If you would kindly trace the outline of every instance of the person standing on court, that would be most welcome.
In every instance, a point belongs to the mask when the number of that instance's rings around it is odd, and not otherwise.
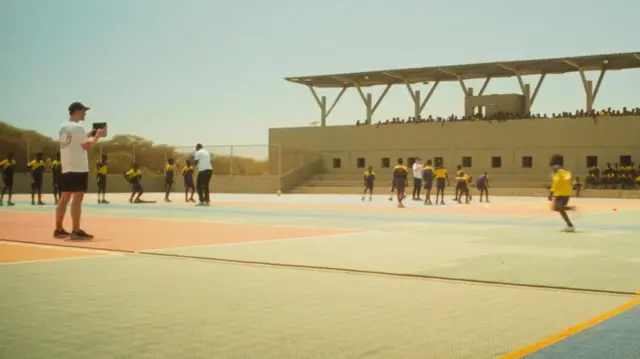
[[[416,201],[421,200],[420,195],[421,190],[422,186],[422,179],[424,168],[421,162],[420,158],[416,158],[416,159],[412,167],[413,177],[413,186],[414,184],[412,200]]]
[[[199,198],[199,202],[196,206],[206,206],[210,205],[210,191],[209,186],[212,175],[212,171],[211,156],[209,152],[203,148],[202,144],[196,144],[196,151],[194,157],[194,162],[198,169],[196,180],[196,187]]]
[[[96,144],[99,139],[107,136],[107,127],[87,133],[81,123],[85,120],[86,112],[90,109],[79,102],[74,102],[68,107],[70,121],[62,125],[59,132],[61,172],[59,184],[61,195],[56,208],[55,229],[53,234],[54,238],[62,239],[69,237],[76,240],[86,240],[93,239],[93,236],[81,229],[81,221],[82,203],[84,195],[88,188],[89,172],[88,156],[87,152]],[[63,227],[64,219],[68,203],[71,202],[72,233],[68,233]]]

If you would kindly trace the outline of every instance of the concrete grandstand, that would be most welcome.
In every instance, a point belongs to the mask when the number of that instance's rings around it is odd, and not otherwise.
[[[493,195],[539,196],[548,194],[544,187],[549,181],[548,157],[557,151],[565,157],[565,167],[584,178],[593,166],[605,168],[607,163],[633,168],[634,177],[640,174],[640,169],[632,161],[640,157],[640,108],[596,109],[594,104],[606,72],[640,68],[640,52],[562,58],[500,62],[311,76],[290,77],[285,80],[308,87],[320,109],[319,127],[285,128],[270,129],[269,143],[316,153],[322,156],[322,169],[292,191],[300,193],[360,193],[362,186],[361,174],[367,166],[372,166],[377,174],[378,193],[387,193],[391,177],[389,169],[397,158],[403,158],[410,166],[415,158],[443,160],[451,172],[459,164],[476,176],[485,171],[490,173]],[[585,95],[585,104],[582,110],[547,115],[532,112],[532,107],[546,76],[578,72]],[[423,110],[439,84],[444,82],[458,82],[465,97],[464,117],[422,116]],[[396,119],[374,122],[373,116],[389,89],[394,85],[406,86],[414,106],[414,116],[405,120]],[[327,118],[348,89],[356,89],[365,106],[365,120],[352,126],[327,126]],[[491,79],[513,78],[518,81],[522,94],[484,94]],[[584,196],[601,197],[638,197],[638,191],[612,189],[584,191]],[[331,88],[340,89],[337,98],[329,105],[326,98],[317,95],[316,88]],[[375,102],[365,89],[374,86],[386,86],[380,97]],[[484,84],[477,93],[464,82],[471,79],[485,79]],[[412,85],[426,83],[432,86],[424,98]],[[540,76],[532,91],[523,77],[536,75]],[[584,74],[589,71],[600,71],[596,82],[589,81]],[[387,138],[404,138],[406,142],[390,146]],[[412,123],[406,126],[380,126],[388,123]],[[428,143],[419,140],[426,135],[432,136]]]

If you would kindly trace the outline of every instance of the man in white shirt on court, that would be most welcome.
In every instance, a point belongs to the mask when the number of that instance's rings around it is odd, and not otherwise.
[[[107,135],[107,127],[92,132],[88,135],[81,123],[85,120],[86,112],[90,109],[79,102],[74,102],[68,107],[70,121],[62,125],[59,132],[61,167],[61,174],[59,185],[61,196],[56,208],[55,228],[53,236],[59,239],[70,238],[76,240],[89,240],[94,237],[83,230],[80,227],[83,197],[88,188],[89,170],[87,151],[93,147],[99,139]],[[71,200],[72,232],[68,232],[63,228],[63,224],[67,206]]]
[[[194,159],[195,163],[198,168],[198,171],[196,179],[196,187],[199,198],[199,202],[196,206],[210,206],[210,191],[209,186],[212,175],[212,171],[211,156],[209,152],[203,148],[202,144],[197,144]]]
[[[412,199],[416,201],[421,200],[420,195],[422,184],[422,178],[424,167],[421,162],[420,158],[416,158],[416,159],[412,167],[413,177],[413,184],[414,186]]]

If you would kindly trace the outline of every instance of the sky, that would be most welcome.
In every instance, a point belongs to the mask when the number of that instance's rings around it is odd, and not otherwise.
[[[323,0],[225,1],[215,0],[0,0],[0,121],[54,136],[69,114],[65,110],[72,101],[81,101],[91,107],[87,122],[109,122],[110,134],[136,134],[160,143],[191,147],[198,142],[208,145],[262,145],[268,143],[268,127],[304,127],[319,119],[319,110],[308,88],[284,81],[285,77],[410,67],[418,67],[640,51],[636,25],[640,3],[621,0],[456,1],[408,0]],[[584,94],[578,73],[546,78],[532,111],[552,112],[585,108]],[[594,106],[598,107],[638,106],[640,70],[607,73]],[[463,113],[463,95],[458,83],[441,84],[422,115],[446,115]],[[374,121],[413,115],[412,102],[404,86],[393,87],[374,115]],[[357,92],[349,89],[328,119],[328,125],[351,124],[364,119],[365,108]],[[492,81],[486,93],[520,93],[516,78]],[[318,91],[330,101],[338,94],[337,90]],[[468,81],[467,85],[479,90],[483,80]],[[371,88],[375,100],[383,89]],[[537,77],[524,79],[534,87]],[[595,81],[599,73],[586,74]]]

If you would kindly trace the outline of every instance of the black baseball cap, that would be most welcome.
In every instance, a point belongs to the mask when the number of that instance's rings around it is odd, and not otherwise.
[[[76,112],[77,111],[89,110],[90,108],[84,105],[80,102],[74,102],[68,107],[69,113],[70,114],[72,114]]]

